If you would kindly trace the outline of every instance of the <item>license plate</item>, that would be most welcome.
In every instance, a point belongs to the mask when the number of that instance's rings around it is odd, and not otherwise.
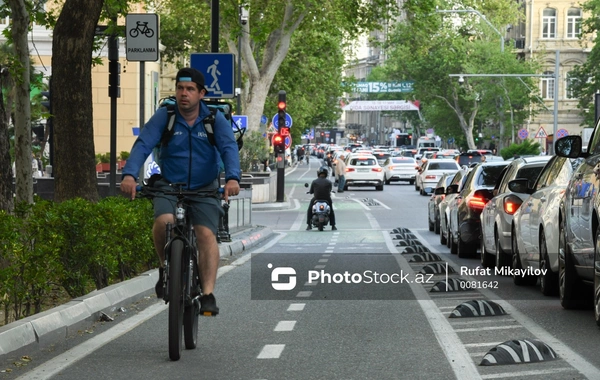
[[[369,172],[369,169],[361,168],[360,168],[356,170],[358,171],[356,172],[361,172],[361,173],[365,172]]]

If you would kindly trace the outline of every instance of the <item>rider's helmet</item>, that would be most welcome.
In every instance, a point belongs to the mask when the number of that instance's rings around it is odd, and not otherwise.
[[[318,176],[321,176],[319,175],[324,174],[326,177],[328,174],[328,167],[326,166],[321,166],[317,171]]]

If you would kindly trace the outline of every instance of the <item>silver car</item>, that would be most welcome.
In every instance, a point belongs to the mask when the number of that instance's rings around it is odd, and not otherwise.
[[[392,182],[402,181],[409,182],[410,186],[414,184],[416,176],[418,172],[417,169],[418,167],[415,159],[411,157],[402,157],[400,156],[387,158],[383,164],[384,174],[384,181],[387,186]]]
[[[424,165],[421,171],[417,176],[415,185],[419,190],[421,195],[426,195],[433,192],[439,180],[444,173],[451,172],[456,172],[461,169],[456,161],[451,159],[429,159]]]

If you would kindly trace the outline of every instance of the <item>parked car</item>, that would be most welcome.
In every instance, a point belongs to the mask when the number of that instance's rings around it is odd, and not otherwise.
[[[456,161],[449,159],[430,159],[425,162],[416,178],[415,186],[417,190],[419,190],[421,195],[426,195],[433,192],[435,186],[443,174],[447,172],[457,172],[460,168],[456,162]]]
[[[597,123],[584,153],[582,136],[570,135],[556,141],[555,146],[555,152],[562,157],[577,158],[581,156],[584,160],[575,171],[569,181],[559,216],[560,233],[559,238],[559,293],[561,304],[564,308],[569,309],[587,305],[593,302],[596,323],[600,326],[600,197],[598,190],[600,183],[600,124]]]
[[[387,158],[383,164],[384,174],[384,181],[386,185],[390,184],[393,180],[395,182],[402,181],[409,182],[410,186],[414,184],[417,173],[418,175],[416,160],[411,157],[403,157],[400,156]]]
[[[347,190],[349,186],[375,186],[376,190],[382,191],[384,187],[384,177],[383,168],[378,163],[376,157],[370,154],[358,154],[352,153],[346,159],[346,170],[345,175],[346,183],[343,190]]]
[[[446,187],[451,184],[452,180],[456,173],[444,173],[438,182],[435,189],[433,194],[430,199],[428,203],[428,221],[429,231],[433,231],[437,234],[441,233],[440,232],[440,213],[439,206],[445,197]]]
[[[445,245],[450,249],[450,241],[447,237],[449,236],[449,223],[448,204],[450,204],[462,189],[464,183],[471,168],[464,167],[455,173],[450,184],[446,187],[444,199],[440,203],[439,207],[440,221],[440,244]]]
[[[558,280],[559,262],[558,258],[559,246],[559,215],[560,205],[563,201],[567,185],[574,171],[581,162],[581,159],[571,159],[554,155],[545,167],[533,187],[529,187],[527,179],[518,179],[510,181],[508,185],[511,190],[518,193],[526,192],[531,194],[513,216],[512,231],[512,262],[513,268],[521,269],[528,268],[546,270],[539,276],[541,292],[545,295],[555,295],[558,291]],[[513,276],[515,285],[535,285],[538,276]]]
[[[503,170],[508,164],[508,162],[502,162],[478,163],[468,174],[463,188],[460,192],[448,206],[449,212],[449,236],[451,253],[456,254],[462,258],[475,256],[480,244],[481,226],[480,215],[485,205],[493,196],[492,191]],[[454,187],[449,187],[450,192]]]
[[[521,205],[524,199],[528,197],[527,188],[531,188],[546,164],[552,156],[535,156],[533,157],[515,159],[506,166],[494,187],[493,192],[494,197],[484,207],[480,217],[481,221],[481,263],[483,267],[490,267],[494,266],[499,269],[506,266],[510,267],[512,263],[511,234],[513,215]],[[528,186],[524,187],[525,192],[517,193],[510,190],[508,186],[509,182],[518,178],[523,178],[527,180]]]

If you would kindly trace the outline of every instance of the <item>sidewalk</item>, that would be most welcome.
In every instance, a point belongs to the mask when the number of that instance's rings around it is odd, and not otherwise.
[[[33,349],[40,349],[61,341],[81,330],[85,330],[89,326],[100,319],[102,313],[109,313],[113,310],[149,295],[153,295],[158,276],[158,270],[154,269],[141,274],[137,277],[88,294],[49,310],[0,327],[0,356],[30,345]],[[225,257],[239,254],[273,235],[273,231],[269,227],[259,226],[254,226],[233,234],[231,242],[219,244],[220,256]]]

